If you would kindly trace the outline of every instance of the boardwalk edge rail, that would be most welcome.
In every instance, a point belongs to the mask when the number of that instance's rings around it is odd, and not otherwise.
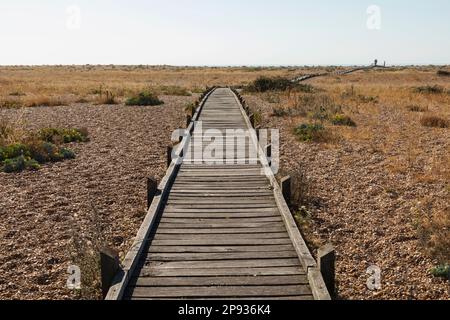
[[[260,161],[262,165],[266,176],[269,180],[273,189],[274,195],[277,205],[282,217],[290,238],[297,253],[300,261],[307,274],[308,279],[313,295],[316,300],[331,300],[331,296],[326,287],[323,277],[315,260],[309,250],[298,228],[287,204],[282,193],[282,191],[274,175],[263,150],[258,140],[257,135],[254,129],[251,135],[253,144],[255,145],[258,151]],[[245,106],[245,102],[237,90],[230,88],[234,94],[237,101],[240,107],[241,112],[249,129],[253,129],[252,123],[246,112],[247,106]]]
[[[159,194],[156,195],[139,230],[135,239],[122,264],[122,268],[114,278],[105,300],[121,300],[131,276],[137,265],[140,257],[147,243],[147,240],[157,219],[157,216],[164,204],[165,199],[167,196],[169,188],[176,176],[179,168],[181,164],[178,164],[173,160],[167,171],[165,176],[160,183],[158,187]],[[197,108],[187,129],[191,133],[194,129],[195,123],[198,119],[205,103],[211,94],[215,91],[216,87],[213,87],[206,90]],[[180,153],[188,142],[188,138],[184,137],[178,148],[177,153],[180,154]]]

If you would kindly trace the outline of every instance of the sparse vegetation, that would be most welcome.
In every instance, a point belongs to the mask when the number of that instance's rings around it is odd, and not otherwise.
[[[157,97],[154,93],[147,91],[143,91],[138,94],[138,95],[131,97],[126,101],[126,105],[131,106],[156,106],[164,104],[164,102]]]
[[[291,115],[292,113],[291,109],[287,108],[284,108],[280,106],[273,108],[272,116],[277,117],[286,117]]]
[[[302,142],[325,142],[329,141],[330,134],[326,128],[321,124],[301,124],[295,128],[294,131],[295,136]]]
[[[26,96],[26,94],[20,91],[13,91],[15,92],[10,92],[9,95],[12,96],[18,97],[25,96]]]
[[[70,129],[48,128],[40,129],[38,133],[39,138],[46,142],[57,143],[86,142],[89,140],[88,136],[88,132],[86,128],[78,129]]]
[[[447,264],[450,262],[450,213],[448,208],[442,211],[438,210],[430,214],[423,212],[417,224],[417,230],[420,242],[430,256],[435,259],[440,263]]]
[[[0,127],[0,170],[7,173],[18,172],[28,169],[31,170],[38,170],[42,164],[50,162],[57,162],[75,158],[75,153],[69,149],[60,145],[64,143],[75,142],[86,142],[88,139],[88,134],[86,130],[72,129],[59,129],[53,128],[43,129],[36,133],[32,132],[23,133],[13,127],[12,125],[5,122]],[[17,134],[17,130],[21,133]]]
[[[118,100],[117,102],[115,95],[110,91],[106,90],[106,91],[100,93],[98,97],[96,98],[95,103],[99,105],[113,105],[118,104]]]
[[[23,105],[21,101],[20,100],[12,99],[7,99],[0,101],[0,108],[10,109],[19,108],[23,107]]]
[[[449,77],[450,77],[450,71],[442,70],[438,70],[437,73],[438,76]]]
[[[177,86],[160,86],[158,90],[161,95],[178,96],[191,96],[192,94],[185,88]]]
[[[343,126],[356,127],[356,123],[348,116],[343,114],[337,114],[332,117],[331,120],[330,120],[333,125],[339,126]]]
[[[416,91],[414,92],[425,94],[440,94],[444,93],[444,88],[440,86],[436,85],[428,85],[426,86],[421,86],[414,89]]]
[[[70,149],[59,147],[51,143],[37,140],[31,140],[23,144],[14,144],[0,147],[0,166],[4,172],[9,173],[22,171],[26,169],[36,170],[40,168],[40,165],[48,162],[56,162],[68,159],[72,159],[76,156]]]
[[[448,128],[450,125],[450,121],[441,116],[433,115],[427,115],[422,117],[420,121],[422,125],[426,127],[439,128]]]
[[[437,266],[431,270],[431,273],[433,276],[442,278],[447,279],[450,281],[450,265],[448,264],[442,265]]]
[[[62,99],[61,97],[47,96],[36,96],[38,97],[34,97],[26,102],[25,105],[27,107],[44,107],[59,106],[63,106],[67,105],[67,102]]]
[[[258,77],[251,85],[247,86],[246,91],[251,92],[258,92],[260,93],[270,91],[284,91],[294,86],[294,84],[288,79],[280,77],[271,78],[269,77]]]
[[[428,108],[427,107],[423,107],[418,105],[409,105],[411,106],[407,106],[407,110],[411,111],[412,112],[420,112],[418,113],[428,112]]]

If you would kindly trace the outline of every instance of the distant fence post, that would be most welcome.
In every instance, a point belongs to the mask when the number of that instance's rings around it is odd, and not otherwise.
[[[147,209],[150,208],[150,207],[155,196],[157,192],[158,188],[157,180],[153,178],[148,178],[147,181]]]
[[[281,179],[281,187],[283,196],[288,205],[292,204],[291,203],[291,177],[289,176],[287,176]]]
[[[172,160],[172,156],[173,148],[172,146],[168,146],[167,149],[167,167],[170,167]]]
[[[332,298],[335,294],[336,287],[335,286],[335,263],[336,257],[335,250],[332,244],[328,244],[318,249],[318,265],[326,286]]]
[[[112,282],[118,271],[120,267],[119,257],[117,253],[111,249],[107,248],[103,248],[100,252],[101,274],[101,279],[102,291],[103,297],[106,297],[111,286]]]

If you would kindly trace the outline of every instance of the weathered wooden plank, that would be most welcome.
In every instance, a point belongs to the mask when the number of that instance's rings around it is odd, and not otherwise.
[[[274,276],[283,275],[306,275],[305,271],[299,266],[292,267],[271,267],[237,268],[199,268],[169,269],[143,268],[140,270],[139,277],[181,277],[204,276],[239,276],[243,275],[250,276],[259,276],[270,275]]]
[[[130,285],[138,287],[163,287],[186,286],[190,286],[194,287],[201,286],[246,286],[261,285],[259,286],[268,285],[301,285],[308,284],[308,278],[304,275],[285,276],[266,276],[250,277],[248,276],[206,277],[146,277],[134,278],[130,280]]]
[[[240,204],[227,203],[221,204],[210,204],[206,203],[194,204],[190,204],[176,203],[170,202],[167,204],[171,205],[175,205],[179,208],[192,209],[234,209],[236,210],[248,208],[253,208],[257,209],[264,208],[276,208],[276,204],[258,204],[260,203],[244,204],[246,203]]]
[[[261,198],[268,199],[273,199],[273,193],[265,190],[258,191],[252,190],[247,191],[243,190],[235,191],[237,190],[219,190],[215,191],[211,190],[207,191],[203,190],[196,191],[182,190],[172,190],[170,197],[172,199],[195,198],[199,199],[206,198],[216,198],[220,199],[227,198],[232,198],[235,200],[239,200],[239,198],[248,199],[248,198],[255,199]]]
[[[139,268],[134,274],[127,293],[131,299],[164,299],[181,298],[210,299],[214,298],[233,299],[245,298],[252,299],[313,299],[306,270],[300,265],[297,235],[290,230],[288,234],[285,224],[292,228],[291,221],[280,215],[280,200],[274,196],[273,176],[261,170],[267,166],[267,161],[256,154],[255,134],[234,94],[225,89],[219,89],[204,102],[200,118],[203,122],[203,130],[219,128],[223,134],[228,129],[245,129],[234,141],[237,145],[225,141],[224,150],[234,152],[234,165],[227,163],[226,153],[219,159],[185,159],[173,184],[157,225],[149,237],[150,242],[145,253],[141,256]],[[186,152],[190,152],[201,139],[205,142],[214,140],[213,134],[200,137],[193,127],[194,139]],[[295,250],[290,235],[295,235]]]
[[[237,228],[255,228],[276,227],[283,226],[283,223],[279,222],[254,223],[250,222],[238,223],[231,221],[227,221],[229,222],[221,223],[214,222],[210,223],[164,223],[160,223],[159,227],[175,229],[193,229],[197,228],[200,229],[208,228],[212,229]]]
[[[160,222],[163,223],[175,223],[179,224],[183,223],[190,224],[209,224],[207,223],[219,224],[221,223],[226,224],[230,222],[233,223],[257,223],[276,222],[280,222],[282,221],[280,217],[275,216],[273,217],[264,217],[242,218],[231,218],[227,219],[213,218],[181,218],[163,217]]]
[[[174,229],[162,227],[160,226],[157,231],[160,234],[214,234],[212,235],[221,234],[228,234],[232,237],[232,234],[244,233],[249,234],[259,234],[277,232],[286,232],[285,228],[281,225],[277,227],[261,228],[225,228],[221,229],[217,228],[195,229]]]
[[[242,297],[269,296],[280,296],[303,295],[309,295],[312,293],[307,285],[287,285],[277,286],[273,286],[228,286],[212,287],[208,286],[202,287],[154,287],[150,288],[146,287],[136,287],[132,288],[132,296],[135,297],[184,297],[188,298],[203,297],[221,297],[238,296]]]
[[[286,232],[271,233],[259,234],[249,233],[233,234],[231,237],[230,234],[169,234],[161,234],[159,232],[152,236],[153,240],[198,240],[202,239],[207,240],[211,239],[218,240],[224,240],[232,238],[235,239],[289,239],[289,238]]]
[[[206,239],[178,240],[156,240],[152,241],[152,245],[165,246],[202,246],[206,245],[217,246],[249,245],[272,244],[281,244],[279,245],[287,244],[291,244],[290,239],[235,239],[232,238],[228,239],[212,239],[204,240]]]
[[[266,301],[274,300],[291,301],[289,300],[296,301],[309,301],[314,299],[312,295],[307,295],[303,296],[295,296],[261,297],[220,297],[220,300],[226,300],[224,301],[231,300],[229,301],[251,300],[249,301],[256,300]],[[169,298],[153,298],[131,297],[127,297],[127,299],[134,301],[139,301],[166,300]],[[217,297],[208,298],[204,297],[199,297],[192,300],[200,301],[217,300]]]
[[[273,259],[260,259],[238,260],[217,260],[189,261],[156,261],[146,260],[144,268],[155,269],[175,269],[198,268],[212,269],[217,268],[239,268],[262,267],[281,267],[298,266],[298,258],[293,259],[291,258],[277,258]]]
[[[222,245],[224,246],[211,246],[207,245],[201,246],[169,246],[151,245],[147,252],[154,253],[221,253],[225,252],[229,253],[246,252],[261,252],[284,251],[291,251],[294,247],[290,244],[286,245],[263,245],[241,246],[233,245],[235,246]]]
[[[164,211],[164,214],[169,213],[264,213],[262,212],[269,213],[278,213],[278,211],[274,208],[261,208],[257,209],[251,208],[243,208],[238,210],[234,209],[212,209],[208,208],[198,209],[193,209],[179,208],[175,206],[171,206],[167,205]]]
[[[225,213],[217,212],[213,213],[191,212],[192,213],[174,212],[175,213],[170,212],[166,212],[164,215],[165,218],[186,218],[217,219],[222,219],[245,218],[269,217],[278,217],[277,213],[269,212],[265,212],[253,213],[249,212],[245,213],[234,213],[236,212]]]
[[[226,260],[249,259],[263,259],[286,258],[297,258],[296,252],[293,250],[289,251],[275,251],[245,252],[230,253],[226,252],[216,253],[148,253],[146,260],[149,261],[197,261]]]

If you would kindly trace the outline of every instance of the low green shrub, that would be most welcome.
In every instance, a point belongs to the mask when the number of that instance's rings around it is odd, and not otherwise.
[[[89,138],[88,137],[88,133],[86,129],[69,129],[47,128],[39,130],[38,134],[39,138],[45,141],[55,143],[64,142],[62,143],[81,142],[87,142]]]
[[[326,141],[325,136],[326,130],[324,126],[320,124],[301,124],[295,128],[294,131],[295,136],[301,141],[304,142],[317,142]]]
[[[128,106],[156,106],[164,104],[164,102],[159,99],[154,93],[147,91],[143,91],[145,92],[140,92],[138,95],[131,97],[127,99],[126,104]]]
[[[22,155],[20,156],[3,161],[3,171],[6,173],[20,172],[26,169],[34,170],[38,170],[40,167],[39,163],[35,160]]]
[[[336,114],[330,120],[333,125],[339,126],[343,126],[356,127],[356,123],[348,116],[343,114]]]
[[[293,87],[294,83],[288,79],[280,77],[271,78],[269,77],[259,77],[251,84],[246,88],[247,91],[252,92],[256,92],[279,91],[283,91]]]
[[[38,170],[41,164],[52,162],[57,162],[69,159],[74,159],[76,155],[72,150],[59,145],[60,143],[79,142],[86,142],[88,138],[87,130],[83,129],[65,129],[48,128],[40,130],[38,133],[29,135],[22,143],[17,143],[0,146],[0,170],[8,173],[19,172],[25,170]]]
[[[448,265],[440,265],[436,267],[431,270],[431,274],[436,277],[445,278],[449,279],[450,281],[450,265],[446,264]]]

